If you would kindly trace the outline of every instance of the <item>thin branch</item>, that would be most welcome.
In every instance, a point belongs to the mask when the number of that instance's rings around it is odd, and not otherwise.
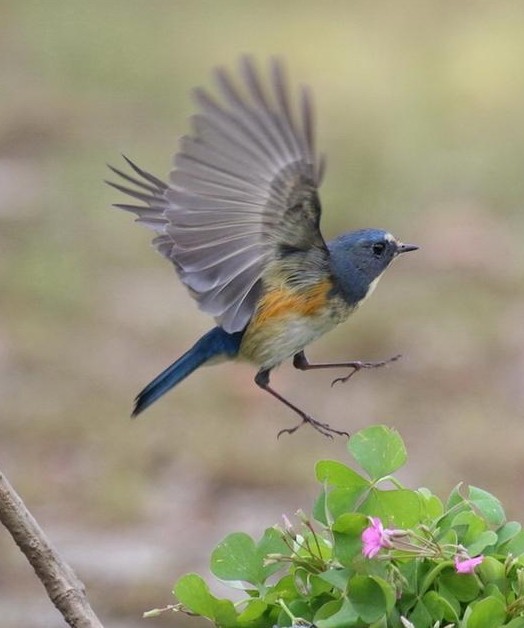
[[[79,580],[70,566],[63,560],[47,538],[45,534],[4,475],[0,471],[0,520],[10,533],[18,546],[35,570],[37,576],[45,587],[49,597],[69,625],[76,628],[104,628],[88,603],[83,583]]]

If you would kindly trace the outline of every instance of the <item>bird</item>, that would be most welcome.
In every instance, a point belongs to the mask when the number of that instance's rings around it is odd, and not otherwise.
[[[136,215],[136,221],[154,231],[153,246],[172,263],[179,278],[201,310],[214,318],[215,326],[136,395],[133,418],[203,365],[239,359],[256,366],[255,383],[299,416],[300,422],[279,432],[291,434],[306,423],[325,436],[349,434],[313,417],[272,387],[269,374],[289,358],[297,370],[347,368],[350,374],[332,381],[346,381],[360,369],[380,367],[401,357],[376,362],[310,363],[305,354],[306,346],[347,319],[370,296],[384,271],[398,255],[419,249],[416,245],[402,243],[385,229],[359,228],[326,241],[320,230],[321,207],[319,191],[325,168],[324,155],[318,155],[315,147],[313,97],[310,88],[301,84],[293,95],[282,59],[273,56],[262,72],[251,55],[241,56],[236,74],[218,66],[213,71],[217,96],[200,86],[192,91],[198,112],[190,118],[191,131],[180,139],[167,184],[123,155],[129,169],[124,170],[108,165],[120,182],[105,181],[134,200],[130,203],[113,204]]]

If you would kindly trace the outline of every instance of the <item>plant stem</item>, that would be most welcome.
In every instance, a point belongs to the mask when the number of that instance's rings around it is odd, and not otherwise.
[[[21,499],[4,475],[0,471],[0,520],[7,529],[20,549],[24,554],[47,591],[48,596],[70,626],[77,628],[103,628],[102,624],[97,617],[88,602],[83,584],[77,577],[73,570],[60,556]]]

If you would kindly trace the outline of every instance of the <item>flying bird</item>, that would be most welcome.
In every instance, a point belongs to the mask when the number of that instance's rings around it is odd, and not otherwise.
[[[333,381],[344,381],[360,369],[381,366],[399,356],[380,362],[309,363],[304,351],[306,346],[348,318],[371,293],[385,270],[398,255],[419,247],[401,242],[385,230],[367,228],[346,232],[326,243],[320,229],[321,205],[318,192],[324,169],[324,159],[315,151],[313,105],[309,89],[301,86],[296,99],[292,98],[282,62],[272,58],[267,77],[260,73],[251,57],[242,57],[237,81],[223,68],[214,69],[218,99],[200,87],[193,92],[199,110],[191,119],[191,133],[181,138],[168,183],[147,172],[125,157],[130,173],[109,166],[121,181],[107,183],[141,203],[114,205],[137,215],[137,221],[155,231],[154,245],[170,262],[200,309],[214,317],[216,325],[137,395],[132,417],[140,413],[202,365],[239,358],[257,366],[254,382],[301,417],[299,423],[278,433],[292,433],[306,423],[324,435],[347,434],[315,419],[270,386],[270,371],[289,358],[297,369],[348,368],[350,374]]]

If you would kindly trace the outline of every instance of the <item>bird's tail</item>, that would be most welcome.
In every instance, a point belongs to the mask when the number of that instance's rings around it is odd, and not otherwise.
[[[132,417],[136,416],[197,369],[205,363],[214,358],[232,358],[237,355],[242,337],[242,332],[228,333],[219,327],[215,327],[199,339],[191,349],[185,353],[147,385],[136,397]]]

